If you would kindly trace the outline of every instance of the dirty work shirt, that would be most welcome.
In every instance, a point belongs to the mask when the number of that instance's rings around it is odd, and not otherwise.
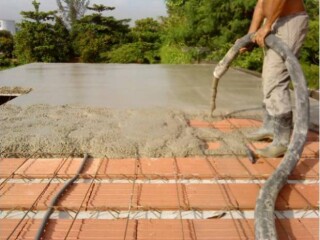
[[[269,115],[276,116],[287,113],[291,111],[291,104],[289,86],[290,78],[286,67],[283,60],[276,52],[271,49],[267,49],[264,58],[262,75],[263,81],[262,85],[263,89],[264,102]],[[288,45],[292,52],[298,57],[299,51],[305,38],[308,28],[308,16],[305,11],[280,18],[274,23],[272,32],[284,42]]]

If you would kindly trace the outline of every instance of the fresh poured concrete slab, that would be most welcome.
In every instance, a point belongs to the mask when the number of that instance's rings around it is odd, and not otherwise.
[[[211,80],[213,65],[144,65],[96,64],[42,64],[36,63],[0,72],[0,87],[20,87],[33,90],[10,101],[0,107],[0,131],[2,135],[0,142],[0,152],[6,152],[8,156],[27,156],[41,150],[43,154],[64,155],[76,150],[78,157],[83,153],[89,153],[96,157],[120,158],[141,156],[148,157],[181,157],[202,155],[207,148],[207,141],[215,142],[224,139],[228,146],[221,149],[224,151],[232,148],[232,153],[245,155],[245,135],[239,132],[223,133],[216,129],[194,129],[190,127],[189,120],[196,119],[219,120],[219,116],[235,111],[249,109],[243,112],[243,116],[259,116],[262,111],[254,110],[261,106],[261,80],[257,77],[231,68],[220,81],[217,99],[217,108],[214,113],[217,118],[210,118]],[[313,122],[318,123],[318,102],[313,103]],[[252,125],[247,130],[254,130]],[[218,149],[215,154],[220,154]]]
[[[28,106],[38,104],[61,105],[77,104],[90,107],[104,107],[121,109],[163,107],[192,112],[200,110],[209,112],[211,99],[211,78],[214,65],[144,65],[96,64],[51,64],[35,63],[0,72],[0,86],[16,86],[33,89],[29,94],[23,95],[11,101],[10,104],[21,106]],[[230,111],[261,106],[261,99],[260,82],[258,78],[252,75],[232,69],[230,69],[220,82],[217,100],[217,113],[225,113]]]
[[[168,65],[108,64],[57,64],[35,63],[0,72],[0,86],[32,88],[31,92],[11,100],[10,103],[19,106],[28,106],[37,104],[64,105],[75,104],[90,107],[105,107],[119,109],[146,108],[161,107],[180,110],[191,113],[205,112],[209,113],[211,100],[211,78],[214,65],[209,64],[197,65]],[[218,115],[245,109],[260,108],[262,99],[261,80],[257,76],[230,68],[220,81],[218,91],[216,109],[214,113]],[[311,123],[319,124],[319,101],[310,98]]]

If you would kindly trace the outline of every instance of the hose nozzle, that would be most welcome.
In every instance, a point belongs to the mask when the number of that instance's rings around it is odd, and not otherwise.
[[[213,113],[216,108],[216,103],[217,89],[219,81],[219,79],[215,77],[213,77],[212,84],[212,94],[211,109],[211,116],[213,116]]]

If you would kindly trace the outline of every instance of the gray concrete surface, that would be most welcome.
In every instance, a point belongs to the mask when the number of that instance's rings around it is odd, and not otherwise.
[[[54,105],[77,104],[92,107],[105,107],[121,109],[132,108],[167,107],[185,111],[210,110],[212,65],[129,65],[107,64],[45,64],[35,63],[0,72],[0,86],[16,86],[33,89],[29,94],[21,96],[9,102],[19,106],[28,106],[36,104],[47,104]],[[226,112],[236,109],[260,106],[261,95],[259,89],[261,84],[256,77],[242,72],[231,69],[221,81],[217,102],[217,112]]]
[[[113,158],[134,157],[138,154],[145,157],[165,157],[202,155],[206,150],[206,141],[218,141],[222,139],[227,144],[209,154],[235,153],[245,155],[245,134],[234,132],[225,134],[213,129],[193,129],[188,124],[188,119],[203,119],[216,122],[220,117],[210,118],[210,109],[212,65],[139,65],[95,64],[31,64],[0,72],[0,90],[9,92],[32,88],[31,92],[19,96],[0,107],[0,151],[5,156],[12,157],[16,156],[23,157],[41,151],[43,156],[64,155],[76,150],[77,156],[87,152],[96,157],[106,156]],[[244,109],[250,110],[240,112],[245,116],[259,116],[261,103],[261,81],[257,77],[231,68],[220,82],[217,100],[216,116]],[[318,102],[315,101],[313,113],[318,117]],[[243,132],[255,130],[250,127]]]
[[[190,113],[205,112],[210,112],[211,84],[211,77],[214,66],[210,64],[198,65],[140,65],[132,64],[128,65],[114,64],[55,64],[35,63],[0,72],[0,86],[32,88],[31,92],[14,99],[10,103],[19,106],[29,106],[37,104],[62,105],[76,104],[89,107],[105,107],[119,109],[144,108],[161,107],[180,110]],[[225,114],[234,111],[260,107],[262,98],[261,91],[261,81],[258,77],[230,68],[220,82],[218,90],[216,115]],[[319,124],[319,102],[310,98],[312,123]]]

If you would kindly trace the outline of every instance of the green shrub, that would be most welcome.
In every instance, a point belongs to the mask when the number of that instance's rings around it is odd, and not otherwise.
[[[312,64],[310,65],[306,64],[302,64],[302,68],[305,75],[308,87],[308,88],[313,89],[319,89],[319,66],[317,65]]]
[[[122,45],[118,48],[116,48],[109,52],[107,52],[103,55],[108,62],[117,63],[155,63],[156,54],[157,52],[152,50],[152,44],[145,43],[141,42],[136,42],[134,43],[130,43]]]
[[[9,31],[4,30],[0,30],[0,53],[2,53],[5,57],[10,58],[12,57],[12,54],[14,46],[14,42],[13,37]]]
[[[192,53],[188,52],[189,51],[184,51],[182,47],[174,45],[165,45],[160,49],[160,53],[161,63],[168,64],[189,64],[193,62],[193,58]]]
[[[12,64],[11,63],[10,59],[7,58],[2,55],[0,55],[0,67],[8,67]]]
[[[239,66],[239,67],[260,72],[262,71],[263,59],[263,53],[261,48],[255,48],[252,52],[248,52],[241,54],[240,53],[234,62],[234,65]]]

